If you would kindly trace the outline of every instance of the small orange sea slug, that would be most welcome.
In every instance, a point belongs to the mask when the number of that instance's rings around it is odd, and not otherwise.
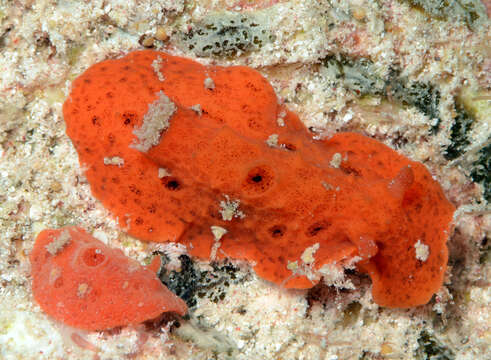
[[[183,316],[187,311],[185,303],[162,284],[157,277],[152,264],[146,268],[126,256],[118,249],[111,249],[78,227],[67,227],[57,230],[44,230],[37,237],[34,248],[30,255],[33,281],[32,287],[35,300],[47,314],[67,325],[86,330],[102,330],[121,326],[137,324],[157,317],[164,312],[175,312]]]
[[[193,255],[205,258],[228,257],[252,261],[258,276],[289,288],[310,288],[320,281],[324,266],[356,261],[359,269],[368,273],[373,281],[373,298],[379,305],[393,307],[409,307],[426,303],[442,284],[447,261],[447,241],[454,209],[424,166],[410,160],[377,141],[355,133],[340,133],[324,140],[314,140],[295,114],[280,105],[272,87],[256,70],[241,66],[229,67],[205,66],[193,61],[154,51],[138,51],[116,60],[108,60],[94,65],[74,81],[72,91],[63,108],[67,131],[77,150],[93,193],[119,220],[128,233],[145,241],[178,241],[187,245]]]

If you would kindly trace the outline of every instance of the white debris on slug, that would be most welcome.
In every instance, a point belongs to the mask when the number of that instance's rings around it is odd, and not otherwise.
[[[202,115],[202,109],[200,104],[196,104],[190,107],[190,109],[194,111],[194,112],[200,116]]]
[[[333,189],[333,186],[330,184],[324,181],[321,181],[321,185],[323,186],[325,190],[329,191]]]
[[[215,240],[218,241],[228,232],[227,229],[224,228],[219,226],[211,226],[210,228]]]
[[[220,240],[222,239],[223,235],[225,235],[228,231],[224,228],[220,226],[219,226],[214,225],[210,226],[211,233],[212,233],[215,240],[212,247],[211,246],[210,258],[214,261],[217,257],[217,252],[220,247],[222,244]]]
[[[424,262],[425,261],[428,259],[429,255],[429,246],[423,243],[419,240],[414,244],[414,246],[416,255],[416,259],[417,259]]]
[[[319,243],[315,243],[315,244],[305,249],[301,256],[301,260],[306,264],[308,265],[312,264],[315,260],[314,255],[316,251],[320,248],[320,244]]]
[[[61,268],[57,266],[56,266],[52,268],[49,275],[49,284],[54,284],[57,279],[61,276],[62,272]]]
[[[215,240],[212,246],[210,253],[210,258],[212,261],[217,260],[217,254],[219,247],[220,249],[221,243],[222,242]]]
[[[324,181],[321,181],[321,184],[325,190],[330,191],[334,190],[334,191],[338,192],[340,189],[340,187],[338,186],[334,187],[330,184]],[[334,195],[335,197],[335,194]]]
[[[278,134],[271,134],[266,141],[266,144],[271,147],[274,148],[279,148],[278,140],[279,136]]]
[[[221,245],[221,238],[228,232],[225,228],[218,226],[211,226],[210,229],[214,237],[214,241],[210,254],[210,258],[214,261],[217,257],[217,252]]]
[[[55,255],[64,247],[71,241],[71,236],[68,230],[66,229],[60,233],[60,235],[53,239],[50,243],[45,246],[46,250],[52,255]]]
[[[215,84],[212,78],[208,77],[204,79],[204,87],[209,90],[211,90],[215,89]]]
[[[288,260],[286,268],[291,271],[292,275],[283,281],[283,284],[285,284],[290,280],[298,276],[304,276],[308,278],[311,282],[317,281],[320,279],[318,271],[314,270],[313,265],[315,261],[314,255],[320,247],[320,243],[316,243],[311,246],[306,248],[300,257],[301,263],[297,260],[293,261]]]
[[[287,269],[290,270],[294,272],[299,268],[298,261],[288,261],[287,265]]]
[[[171,174],[167,169],[163,168],[159,168],[158,171],[158,178],[161,179],[165,177],[171,176]]]
[[[286,111],[284,110],[280,110],[282,111],[278,114],[277,121],[278,126],[282,127],[285,126],[285,122],[284,119],[286,116]]]
[[[133,134],[137,137],[138,141],[135,141],[129,146],[141,152],[146,152],[153,146],[157,145],[160,141],[161,133],[169,127],[170,123],[169,121],[177,109],[176,105],[161,91],[160,91],[156,100],[149,105],[147,113],[144,115],[141,127],[133,129]]]
[[[234,217],[242,219],[246,216],[245,215],[240,209],[239,211],[240,200],[236,199],[237,200],[230,200],[229,196],[228,195],[224,195],[226,199],[224,200],[226,201],[220,201],[220,209],[219,211],[222,216],[222,219],[226,221],[231,221]]]
[[[340,165],[342,161],[342,155],[339,153],[335,153],[332,158],[330,162],[330,165],[334,168],[339,168]]]
[[[161,56],[159,55],[152,63],[151,65],[153,69],[159,80],[159,81],[163,82],[165,79],[165,78],[160,69],[161,69],[163,62],[163,60]]]
[[[104,157],[103,161],[104,165],[114,165],[120,167],[124,165],[124,159],[120,157],[116,156],[112,157]]]
[[[80,283],[77,289],[77,296],[81,298],[85,296],[87,294],[89,287],[87,283]]]

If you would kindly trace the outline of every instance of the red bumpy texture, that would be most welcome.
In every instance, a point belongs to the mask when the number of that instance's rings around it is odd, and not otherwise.
[[[100,330],[140,323],[157,317],[164,312],[174,312],[184,315],[187,311],[186,304],[163,285],[157,277],[155,270],[141,265],[124,255],[121,250],[110,248],[78,227],[67,227],[56,230],[44,230],[38,236],[30,256],[34,298],[44,311],[57,320],[74,327],[87,330]]]
[[[116,60],[109,60],[94,65],[74,81],[72,91],[63,108],[68,134],[74,143],[94,194],[119,220],[128,233],[143,240],[160,242],[178,241],[188,245],[192,254],[201,257],[228,257],[254,261],[257,275],[288,288],[310,288],[320,280],[319,269],[326,264],[342,264],[358,256],[358,269],[368,272],[373,282],[373,297],[378,304],[391,307],[409,307],[426,303],[442,284],[447,261],[447,240],[454,209],[425,167],[402,156],[379,142],[355,133],[340,133],[324,140],[314,140],[294,113],[279,105],[273,87],[256,71],[246,67],[203,66],[193,61],[154,51],[139,51]],[[146,139],[137,132],[156,119],[150,115],[165,107],[162,94],[168,97],[176,109],[163,115],[169,123],[157,127],[156,141],[145,149],[137,149]],[[226,229],[226,234],[212,233],[211,226]]]

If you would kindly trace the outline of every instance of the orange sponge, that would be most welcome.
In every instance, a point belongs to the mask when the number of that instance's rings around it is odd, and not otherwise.
[[[309,288],[316,284],[327,270],[326,265],[356,262],[359,269],[368,272],[373,281],[373,297],[382,306],[407,307],[426,303],[442,283],[447,261],[446,243],[454,209],[424,166],[402,156],[379,142],[355,133],[341,133],[325,140],[313,140],[296,115],[280,105],[270,84],[255,70],[245,67],[204,66],[190,60],[154,51],[139,51],[117,60],[110,60],[94,65],[74,81],[72,91],[63,108],[68,134],[74,143],[94,194],[115,215],[130,234],[147,241],[178,241],[188,245],[192,254],[205,258],[228,257],[251,260],[259,276],[289,288]]]
[[[87,330],[101,330],[138,323],[155,318],[164,312],[175,312],[183,315],[188,311],[185,303],[162,284],[152,270],[141,266],[135,261],[127,257],[119,250],[111,249],[78,227],[67,227],[57,230],[44,230],[38,236],[30,256],[34,298],[45,312],[60,321],[71,326]]]

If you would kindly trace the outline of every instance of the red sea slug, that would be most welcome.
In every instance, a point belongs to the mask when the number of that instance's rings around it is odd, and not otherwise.
[[[67,131],[77,150],[93,193],[117,218],[129,234],[146,241],[178,241],[188,245],[191,254],[204,258],[227,257],[250,260],[259,276],[288,288],[310,288],[320,281],[324,265],[357,261],[358,269],[368,272],[373,282],[373,298],[379,305],[391,307],[409,307],[426,303],[442,284],[447,261],[446,243],[454,209],[425,167],[402,156],[381,143],[356,133],[340,133],[324,140],[314,140],[295,114],[280,105],[272,87],[256,70],[241,66],[229,67],[205,66],[193,61],[154,51],[138,51],[116,60],[108,60],[94,65],[74,81],[72,91],[63,108]]]
[[[156,276],[156,271],[143,267],[123,254],[121,250],[111,249],[78,227],[66,227],[58,230],[44,230],[37,237],[34,248],[30,255],[33,281],[32,288],[35,300],[47,314],[67,325],[86,330],[101,330],[138,323],[155,318],[164,312],[175,312],[183,315],[188,311],[185,303],[164,286]]]

